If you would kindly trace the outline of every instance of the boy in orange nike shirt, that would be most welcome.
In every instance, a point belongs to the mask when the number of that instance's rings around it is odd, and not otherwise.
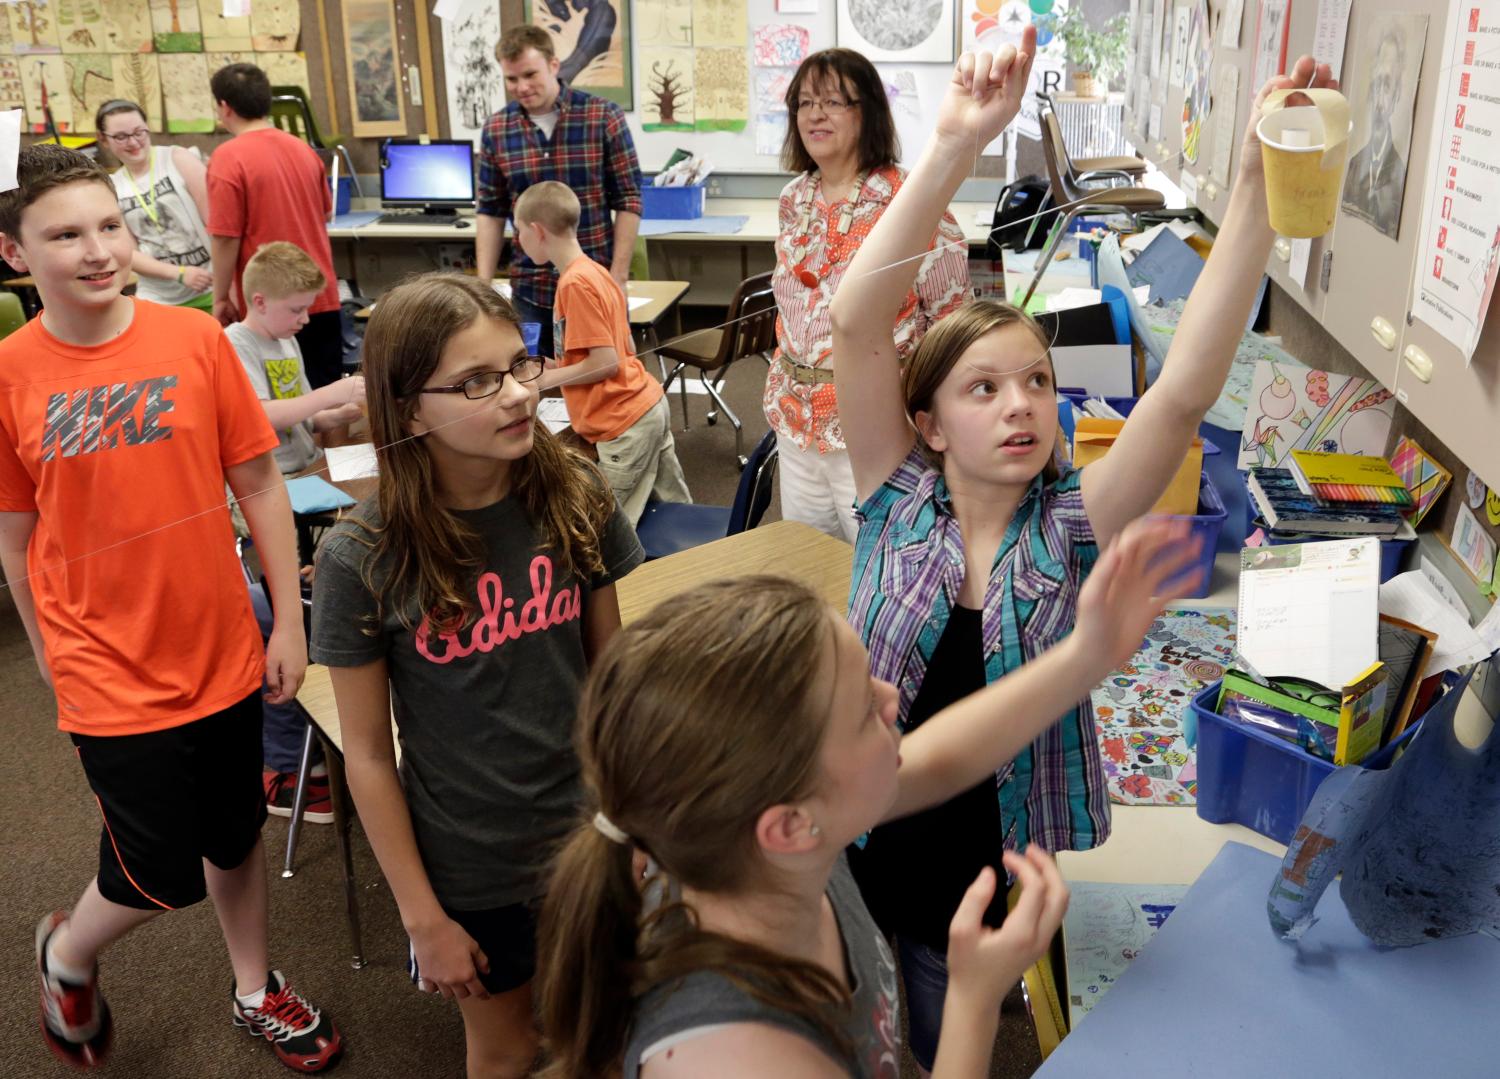
[[[98,987],[97,955],[107,946],[157,914],[212,897],[233,965],[231,1019],[269,1042],[283,1064],[316,1072],[338,1059],[343,1041],[332,1021],[292,988],[267,960],[260,691],[263,674],[273,701],[290,700],[300,685],[307,664],[290,505],[271,451],[278,444],[231,345],[211,315],[122,297],[134,247],[108,176],[95,162],[59,146],[42,144],[20,150],[17,188],[0,194],[0,257],[33,276],[45,310],[0,344],[0,561],[42,674],[56,692],[60,728],[70,735],[103,817],[99,870],[71,911],[44,917],[35,935],[45,1041],[58,1057],[85,1069],[102,1063],[111,1042],[112,1018]],[[264,650],[235,552],[224,485],[238,500],[261,558],[278,618]]]

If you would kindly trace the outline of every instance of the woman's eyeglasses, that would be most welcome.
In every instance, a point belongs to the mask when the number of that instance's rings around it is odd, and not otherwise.
[[[143,142],[149,140],[149,132],[145,127],[134,131],[108,134],[104,136],[117,145],[124,145],[130,142]]]
[[[860,103],[839,97],[830,97],[819,100],[808,98],[800,98],[794,102],[793,111],[798,113],[809,111],[816,107],[820,108],[826,116],[840,115],[856,107]]]
[[[535,357],[528,357],[517,361],[505,370],[479,372],[466,378],[458,384],[450,386],[426,387],[420,389],[418,393],[462,393],[468,400],[482,400],[498,393],[507,374],[520,384],[532,382],[540,376],[544,368],[543,360]]]

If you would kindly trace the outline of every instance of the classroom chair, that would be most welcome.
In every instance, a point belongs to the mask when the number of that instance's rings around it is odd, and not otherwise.
[[[316,150],[325,151],[329,149],[322,140],[305,91],[299,86],[273,86],[269,118],[276,127],[300,138]],[[342,175],[347,175],[351,180],[355,195],[363,198],[363,193],[358,176],[346,146],[341,141],[331,149],[342,158],[343,166]]]
[[[756,446],[742,472],[733,505],[728,507],[655,501],[649,502],[636,529],[648,561],[757,527],[769,504],[778,465],[775,431],[768,431]]]
[[[1050,196],[1059,213],[1059,217],[1040,256],[1030,283],[1018,306],[1025,308],[1062,240],[1069,235],[1068,227],[1075,218],[1085,213],[1106,214],[1125,214],[1135,227],[1140,213],[1161,210],[1165,204],[1164,196],[1158,191],[1139,186],[1090,188],[1074,183],[1064,167],[1065,154],[1059,121],[1052,110],[1044,108],[1041,113],[1043,136],[1041,143],[1048,175]]]
[[[0,340],[23,326],[26,321],[26,314],[19,296],[15,292],[0,292]]]
[[[670,389],[673,380],[681,373],[684,381],[679,385],[684,431],[690,428],[685,367],[698,368],[701,381],[714,403],[706,418],[710,425],[715,425],[719,409],[725,413],[735,430],[736,456],[742,470],[748,464],[743,452],[743,430],[741,421],[723,399],[720,389],[730,367],[738,359],[759,353],[764,359],[775,346],[776,301],[771,286],[771,272],[766,272],[746,279],[737,287],[728,309],[728,319],[723,326],[698,331],[673,340],[658,349],[659,358],[676,364],[664,379],[664,388]]]
[[[1061,128],[1059,124],[1059,145],[1064,165],[1069,175],[1076,183],[1086,184],[1100,180],[1122,180],[1128,184],[1134,183],[1144,176],[1147,169],[1147,162],[1142,157],[1127,155],[1074,158],[1067,150],[1065,142],[1061,140]],[[1055,113],[1056,107],[1051,93],[1038,91],[1037,96],[1043,108]]]

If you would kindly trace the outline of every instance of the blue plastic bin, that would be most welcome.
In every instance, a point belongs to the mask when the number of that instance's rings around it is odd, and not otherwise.
[[[541,331],[541,323],[533,322],[521,322],[519,326],[523,342],[527,350],[528,356],[538,356]]]
[[[1414,539],[1395,539],[1381,538],[1380,543],[1380,582],[1384,583],[1400,573],[1407,553],[1415,541]],[[1260,517],[1255,517],[1251,523],[1252,530],[1256,528],[1265,529],[1265,541],[1272,546],[1297,543],[1356,538],[1352,536],[1320,535],[1295,538],[1275,535]]]
[[[706,187],[702,184],[689,186],[656,186],[648,184],[641,187],[643,219],[653,220],[660,219],[677,220],[701,218],[705,212]]]
[[[341,176],[338,180],[337,188],[334,192],[335,215],[341,215],[349,213],[351,208],[353,192],[353,180],[347,176]]]
[[[1223,681],[1216,681],[1196,695],[1185,718],[1185,734],[1197,746],[1197,814],[1211,823],[1239,823],[1282,844],[1289,843],[1318,787],[1337,767],[1291,743],[1218,714],[1214,709]],[[1389,766],[1398,751],[1421,728],[1419,717],[1397,739],[1368,758],[1363,767],[1378,770]]]
[[[1203,598],[1211,592],[1214,559],[1216,554],[1219,534],[1227,515],[1222,501],[1206,470],[1201,473],[1198,512],[1194,516],[1174,518],[1188,520],[1191,524],[1191,536],[1202,541],[1198,564],[1184,575],[1196,575],[1196,585],[1186,593],[1186,598]]]

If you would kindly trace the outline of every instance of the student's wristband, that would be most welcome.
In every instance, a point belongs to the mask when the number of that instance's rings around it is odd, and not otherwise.
[[[179,283],[183,283],[185,278],[185,266],[178,265],[176,277]]]

